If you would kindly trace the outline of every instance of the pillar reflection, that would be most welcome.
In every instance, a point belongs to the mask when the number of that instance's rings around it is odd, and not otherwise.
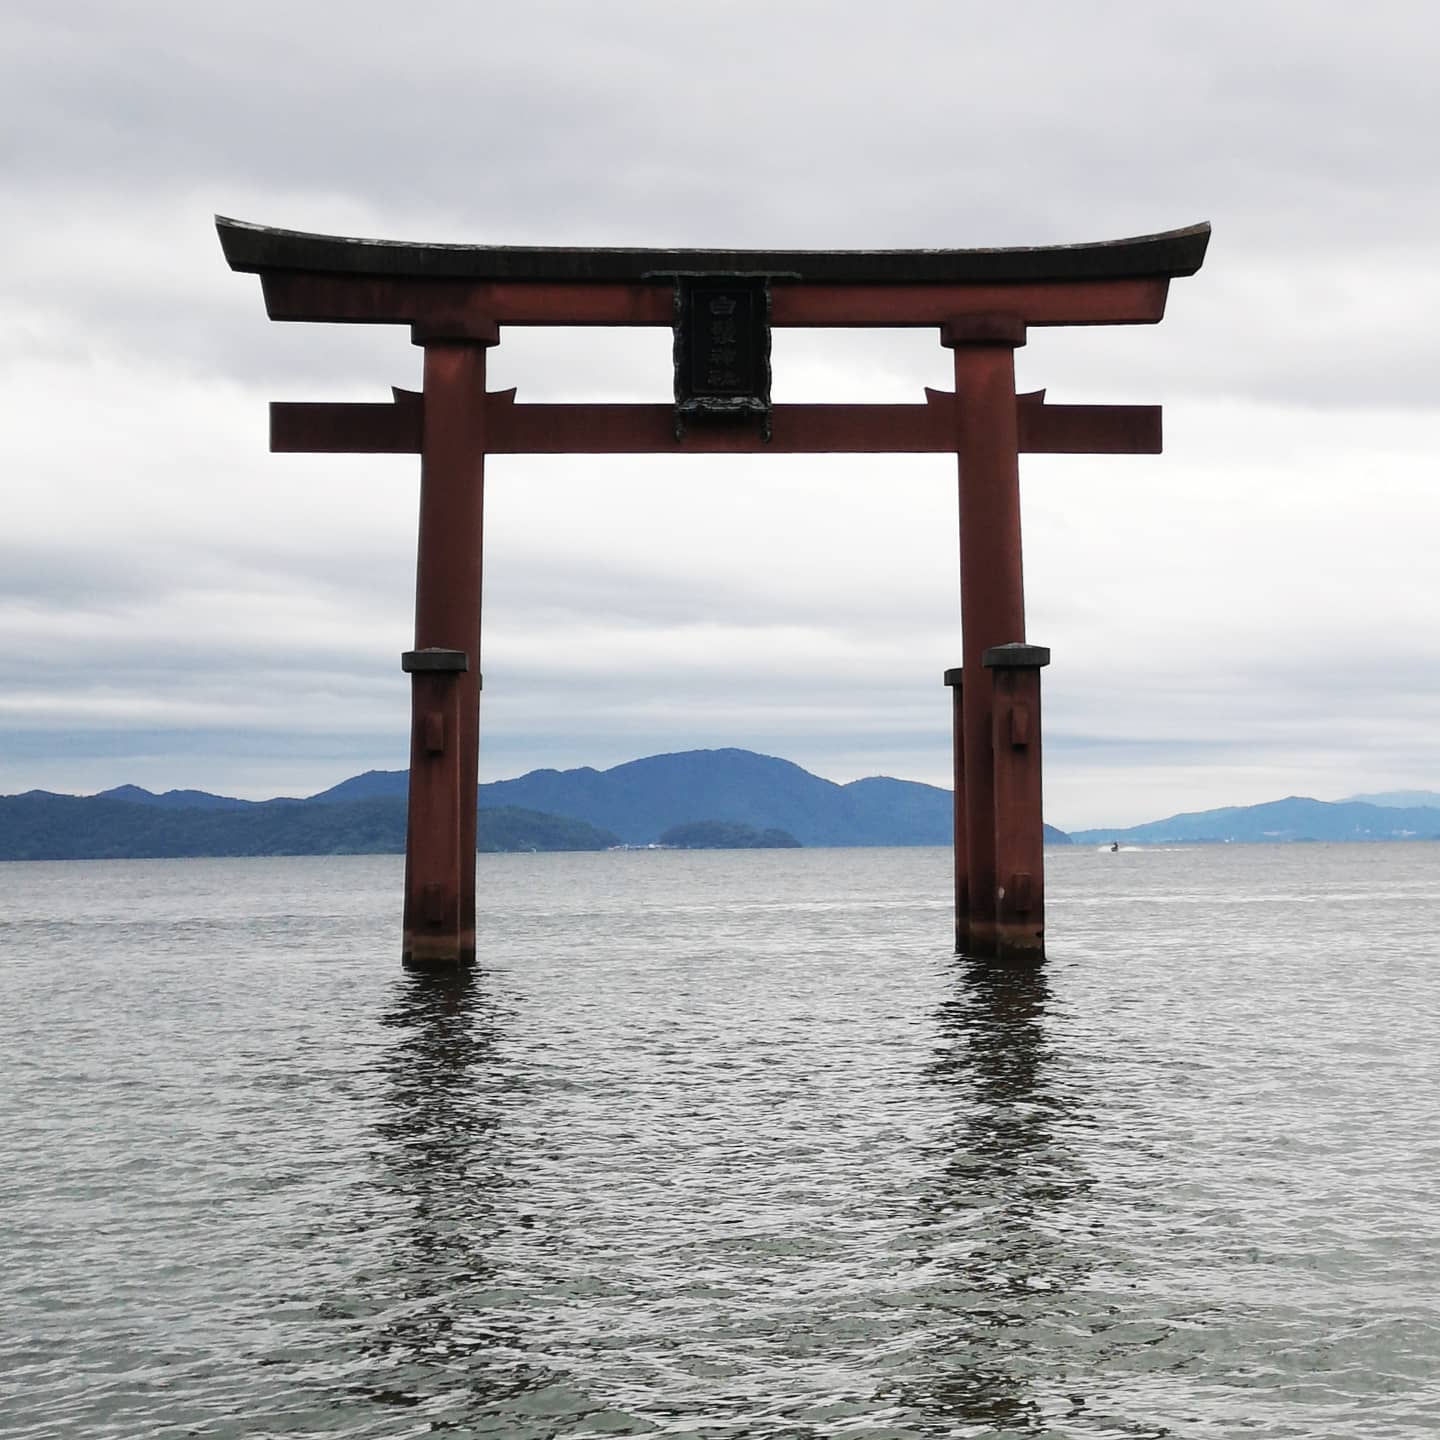
[[[920,1302],[938,1317],[916,1378],[905,1386],[905,1397],[932,1433],[950,1433],[955,1424],[988,1425],[1001,1430],[1042,1429],[1055,1418],[1034,1388],[1031,1355],[1054,1347],[1036,1332],[1057,1322],[1086,1261],[1063,1236],[1065,1210],[1089,1183],[1071,1148],[1078,1101],[1051,1039],[1049,1015],[1053,1003],[1046,968],[1033,963],[971,958],[954,962],[955,990],[934,1012],[937,1047],[924,1074],[944,1096],[948,1119],[933,1143],[934,1172],[920,1196],[919,1258],[925,1270]]]
[[[448,1425],[476,1419],[497,1405],[548,1382],[526,1359],[519,1319],[504,1299],[500,1253],[517,1218],[503,1132],[506,1114],[522,1087],[502,1058],[506,1016],[472,971],[405,975],[395,984],[392,1003],[380,1021],[390,1036],[378,1066],[382,1084],[382,1110],[375,1128],[377,1174],[387,1212],[380,1222],[386,1239],[385,1309],[367,1347],[386,1383],[369,1397],[386,1404],[424,1404]]]

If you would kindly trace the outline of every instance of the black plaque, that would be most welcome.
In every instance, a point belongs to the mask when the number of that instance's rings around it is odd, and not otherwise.
[[[677,276],[674,344],[676,429],[678,437],[689,420],[733,420],[751,416],[759,417],[764,435],[768,440],[771,408],[770,365],[769,285],[765,276]]]

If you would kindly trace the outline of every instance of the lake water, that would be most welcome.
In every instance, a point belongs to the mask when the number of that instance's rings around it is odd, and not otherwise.
[[[1440,1434],[1440,984],[1440,844],[1049,852],[1051,958],[1039,971],[985,969],[950,955],[948,854],[929,850],[480,856],[482,969],[468,986],[407,979],[398,965],[401,862],[396,857],[0,865],[0,1315],[0,1430],[7,1436],[1111,1436],[1414,1437]]]

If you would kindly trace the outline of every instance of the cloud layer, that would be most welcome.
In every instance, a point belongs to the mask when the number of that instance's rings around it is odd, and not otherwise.
[[[419,375],[404,331],[270,324],[253,278],[229,274],[215,244],[212,213],[340,233],[511,243],[862,247],[1049,243],[1138,233],[1210,218],[1217,230],[1205,269],[1176,286],[1159,328],[1033,332],[1019,378],[1058,399],[1165,404],[1164,457],[1030,457],[1023,468],[1029,630],[1055,651],[1046,692],[1048,814],[1059,824],[1123,823],[1197,805],[1440,784],[1440,587],[1434,563],[1437,202],[1431,158],[1438,23],[1424,5],[1256,4],[1239,16],[1200,5],[992,6],[900,0],[884,12],[846,4],[423,6],[10,6],[0,29],[6,146],[0,239],[3,520],[0,530],[0,790],[95,788],[124,781],[263,794],[315,790],[359,768],[404,764],[408,701],[396,657],[409,641],[417,476],[411,458],[268,456],[264,408],[269,399],[380,398]],[[949,720],[940,676],[959,651],[954,464],[935,457],[741,460],[492,460],[487,497],[484,773],[623,760],[649,751],[731,743],[781,753],[839,780],[879,771],[944,782]],[[533,398],[667,399],[668,335],[509,331],[492,357],[492,382]],[[778,334],[776,398],[905,400],[947,380],[948,358],[930,333]]]

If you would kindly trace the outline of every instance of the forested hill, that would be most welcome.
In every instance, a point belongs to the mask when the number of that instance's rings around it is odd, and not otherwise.
[[[480,787],[482,804],[512,804],[581,818],[614,831],[629,843],[650,843],[671,826],[704,820],[732,822],[760,830],[781,829],[806,846],[949,845],[953,836],[952,792],[935,786],[880,776],[841,784],[817,776],[789,761],[739,749],[689,751],[644,758],[608,769],[542,770]],[[1047,829],[1047,839],[1056,844],[1067,841],[1062,833]]]
[[[405,849],[406,801],[386,798],[332,804],[311,804],[299,801],[220,807],[188,807],[119,800],[102,796],[80,797],[33,792],[0,798],[0,860],[34,860],[400,853]],[[481,812],[477,847],[483,851],[599,850],[619,843],[615,836],[580,821],[510,807]]]

